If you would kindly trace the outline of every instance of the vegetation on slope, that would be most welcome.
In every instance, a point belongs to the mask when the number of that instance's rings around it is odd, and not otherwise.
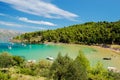
[[[20,36],[15,37],[14,40],[19,40],[23,42],[31,43],[52,42],[70,43],[74,43],[89,44],[120,44],[120,21],[113,22],[109,22],[103,21],[105,22],[86,22],[88,23],[74,25],[67,27],[62,28],[54,30],[41,31],[28,33],[23,34]]]
[[[81,51],[78,56],[74,59],[76,60],[71,59],[68,55],[63,56],[59,53],[57,57],[53,62],[45,60],[40,61],[35,63],[30,63],[26,61],[25,60],[24,58],[17,56],[12,56],[7,53],[4,53],[0,54],[0,80],[119,80],[120,78],[120,73],[115,72],[111,71],[106,71],[108,70],[104,69],[101,63],[99,63],[95,66],[94,67],[90,67],[89,62],[83,54]]]

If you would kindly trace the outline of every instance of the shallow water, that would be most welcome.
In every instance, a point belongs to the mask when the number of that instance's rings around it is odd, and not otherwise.
[[[107,49],[102,48],[98,48],[90,46],[78,45],[72,45],[58,44],[60,45],[56,44],[57,45],[53,44],[19,44],[13,43],[15,44],[11,43],[0,43],[0,52],[7,52],[13,55],[23,56],[28,60],[37,60],[37,61],[41,59],[45,59],[49,56],[53,56],[51,57],[56,58],[57,54],[61,52],[63,56],[64,55],[67,54],[72,58],[74,59],[78,54],[80,50],[83,51],[83,52],[90,62],[91,65],[95,65],[98,61],[102,62],[106,68],[109,66],[113,66],[119,68],[120,70],[120,55],[117,54]],[[105,57],[110,57],[113,59],[111,60],[102,60],[104,59],[101,59]]]
[[[0,46],[0,52],[7,52],[13,55],[15,55],[24,56],[27,60],[32,59],[37,60],[42,59],[46,59],[46,57],[51,56],[55,58],[60,51],[63,55],[67,54],[73,58],[75,58],[77,56],[78,52],[76,50],[75,54],[73,49],[69,50],[70,48],[71,47],[67,47],[62,45],[55,45],[41,44],[17,44],[5,43],[1,43]]]

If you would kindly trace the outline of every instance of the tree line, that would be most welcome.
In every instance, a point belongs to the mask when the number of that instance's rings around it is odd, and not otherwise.
[[[30,43],[37,43],[52,42],[59,43],[57,42],[65,43],[69,43],[86,44],[120,44],[120,21],[112,22],[108,22],[105,21],[101,22],[88,22],[83,24],[79,24],[66,27],[53,30],[40,31],[28,33],[26,33],[16,37],[14,37],[14,39],[19,40],[23,42]]]

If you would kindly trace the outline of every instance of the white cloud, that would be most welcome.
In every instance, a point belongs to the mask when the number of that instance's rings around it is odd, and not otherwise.
[[[71,20],[76,20],[74,19],[78,17],[79,16],[75,14],[64,10],[62,9],[61,9],[55,5],[51,4],[50,2],[46,2],[43,0],[0,0],[2,2],[4,2],[10,4],[14,9],[27,13],[39,16],[42,16],[48,18],[65,18]]]
[[[18,19],[21,21],[29,23],[38,24],[42,25],[40,24],[44,25],[51,26],[56,26],[56,25],[50,22],[42,21],[29,20],[28,18],[24,17],[19,17]]]
[[[24,28],[30,28],[28,29],[32,28],[30,29],[36,29],[45,30],[45,28],[41,27],[37,27],[24,25],[14,23],[10,22],[0,21],[0,25],[8,26],[11,27]]]
[[[22,25],[17,24],[9,22],[0,21],[0,25],[2,25],[14,27],[22,27]]]
[[[6,16],[6,14],[0,13],[0,16]]]

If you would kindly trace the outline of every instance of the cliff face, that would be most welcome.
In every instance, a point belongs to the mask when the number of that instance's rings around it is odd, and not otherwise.
[[[0,42],[7,42],[8,41],[13,37],[20,35],[21,33],[16,31],[3,29],[0,29]]]

